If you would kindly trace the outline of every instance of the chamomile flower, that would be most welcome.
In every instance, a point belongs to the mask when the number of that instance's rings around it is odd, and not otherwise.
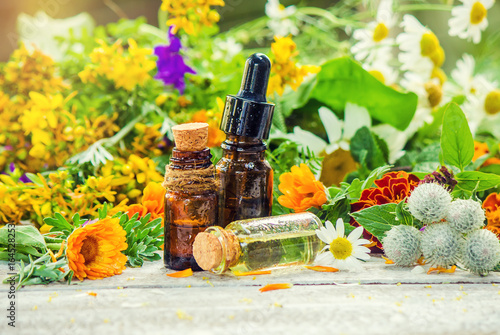
[[[475,61],[474,57],[468,54],[464,54],[461,59],[456,62],[456,68],[451,71],[451,77],[458,87],[458,91],[454,92],[456,96],[457,95],[462,94],[466,96],[473,95],[477,95],[482,87],[484,87],[486,79],[483,75],[475,75]]]
[[[433,108],[438,106],[442,104],[443,95],[441,82],[438,78],[434,78],[424,77],[417,74],[413,72],[406,72],[401,82],[401,86],[408,90],[417,94],[418,98],[418,104],[420,107]],[[427,122],[432,120],[431,116],[430,120],[424,120]]]
[[[435,67],[439,67],[443,64],[445,56],[444,51],[439,42],[436,36],[432,31],[421,24],[414,16],[408,14],[403,17],[401,25],[404,28],[404,32],[398,35],[396,40],[402,52],[399,55],[399,61],[402,63],[401,70],[409,70],[418,73],[424,76],[430,75]]]
[[[480,42],[481,38],[481,32],[485,30],[488,27],[487,12],[494,4],[494,0],[460,0],[464,5],[454,7],[451,12],[452,16],[448,22],[450,28],[449,33],[450,36],[457,36],[462,39],[472,40],[472,42],[476,44]]]
[[[496,125],[498,120],[500,122],[500,89],[497,87],[496,82],[489,82],[486,80],[482,80],[476,95],[469,95],[467,101],[463,104],[462,108],[466,116],[469,123],[469,126],[473,135],[476,133],[480,126],[486,123],[490,125]]]
[[[370,252],[369,248],[362,246],[369,243],[369,241],[365,239],[360,239],[363,232],[363,227],[357,227],[346,237],[344,233],[344,222],[340,217],[336,223],[336,229],[330,221],[326,221],[326,228],[322,227],[316,231],[317,236],[324,242],[328,244],[316,258],[316,263],[327,264],[339,269],[354,269],[359,268],[360,265],[359,260],[367,261],[370,257],[368,254]]]
[[[289,34],[296,35],[300,32],[297,27],[290,18],[290,17],[294,15],[296,11],[296,6],[289,6],[285,8],[278,0],[268,0],[265,6],[265,13],[270,19],[268,23],[269,28],[270,28],[275,36],[288,36]]]
[[[377,11],[376,20],[369,23],[366,28],[356,30],[353,35],[354,39],[358,41],[355,45],[352,46],[351,51],[354,55],[355,59],[359,61],[365,61],[369,63],[382,60],[387,61],[387,57],[391,57],[391,46],[395,40],[389,37],[390,32],[396,23],[396,19],[392,10],[392,0],[382,0]]]

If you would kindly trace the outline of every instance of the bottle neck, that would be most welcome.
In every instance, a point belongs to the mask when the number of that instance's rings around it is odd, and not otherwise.
[[[212,155],[209,148],[199,151],[181,151],[176,148],[172,149],[172,155],[170,159],[170,167],[173,169],[187,170],[194,169],[201,169],[210,167],[212,165],[211,160]]]
[[[227,134],[226,139],[221,145],[221,147],[224,151],[224,156],[230,155],[236,152],[240,155],[251,156],[258,156],[253,158],[255,158],[263,160],[265,157],[265,151],[267,147],[263,140],[258,138],[254,138]]]
[[[240,256],[241,250],[237,237],[230,231],[224,229],[218,226],[214,226],[206,228],[205,232],[214,235],[217,239],[220,244],[221,249],[222,253],[216,263],[218,263],[216,267],[210,270],[216,274],[220,274],[224,272],[230,268],[228,267],[234,266],[238,261]]]

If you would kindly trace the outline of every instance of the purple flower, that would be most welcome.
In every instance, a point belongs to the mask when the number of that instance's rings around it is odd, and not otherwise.
[[[191,67],[187,66],[179,52],[182,47],[180,40],[172,32],[172,26],[169,29],[168,35],[170,43],[169,45],[160,45],[155,47],[154,50],[155,55],[158,56],[157,64],[158,72],[155,78],[161,80],[166,85],[173,85],[178,90],[180,94],[183,94],[185,88],[184,75],[187,73],[195,74],[196,73]]]
[[[3,172],[0,173],[1,174],[14,176],[16,169],[16,167],[14,163],[13,162],[9,164],[9,173]],[[19,181],[23,182],[24,183],[31,183],[32,181],[28,178],[26,174],[24,173],[23,175],[19,177]]]

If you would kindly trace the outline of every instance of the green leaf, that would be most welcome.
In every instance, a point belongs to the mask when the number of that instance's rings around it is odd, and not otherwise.
[[[402,93],[387,86],[382,83],[362,68],[359,64],[348,57],[343,57],[329,61],[323,65],[321,70],[316,77],[316,84],[312,90],[309,98],[317,100],[325,104],[329,107],[337,111],[344,110],[346,103],[350,102],[367,108],[372,118],[391,125],[400,130],[406,129],[414,115],[416,109],[418,97],[413,93]]]
[[[355,134],[351,140],[350,148],[352,157],[358,162],[362,163],[365,162],[368,169],[371,170],[381,166],[386,165],[386,155],[384,154],[384,150],[380,148],[379,142],[366,126],[358,129]]]
[[[46,247],[45,240],[41,234],[35,227],[26,225],[19,225],[14,227],[15,237],[15,245],[26,246],[41,248],[45,251]],[[11,231],[9,231],[8,226],[3,226],[5,227],[0,228],[0,245],[9,245],[9,238],[11,239],[13,237]]]
[[[477,171],[466,171],[458,173],[455,177],[457,181],[457,187],[463,190],[468,191],[484,191],[496,187],[500,184],[500,175],[490,173],[486,173]]]
[[[451,102],[447,104],[444,114],[443,121],[443,128],[441,138],[441,151],[444,161],[449,164],[456,166],[462,171],[463,171],[465,167],[471,163],[474,153],[474,141],[465,116],[461,109],[456,103]]]
[[[385,237],[385,233],[390,230],[394,226],[399,225],[402,223],[396,220],[396,209],[397,205],[393,203],[389,203],[391,204],[378,205],[366,208],[360,211],[352,213],[351,214],[352,217],[369,232],[381,241]]]
[[[26,173],[26,176],[35,184],[40,187],[44,187],[44,185],[42,181],[36,174],[30,173]]]

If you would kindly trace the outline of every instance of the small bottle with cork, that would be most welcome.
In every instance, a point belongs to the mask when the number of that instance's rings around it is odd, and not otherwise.
[[[236,220],[270,216],[271,212],[273,193],[273,171],[265,157],[266,144],[262,141],[268,138],[274,109],[274,104],[266,102],[266,94],[271,65],[269,58],[263,54],[257,53],[249,57],[246,62],[241,87],[237,95],[227,95],[220,127],[226,134],[226,139],[222,144],[223,154],[216,166],[217,176],[219,180],[219,226],[224,227]]]
[[[164,254],[164,263],[167,268],[178,270],[190,268],[194,270],[202,270],[197,264],[192,253],[192,245],[197,234],[216,224],[217,220],[218,203],[217,184],[215,180],[215,169],[212,163],[210,150],[207,146],[208,134],[208,123],[188,123],[175,126],[172,129],[176,146],[173,150],[170,163],[166,168],[164,186],[167,190],[165,197]]]
[[[318,217],[308,212],[237,221],[230,224],[224,229],[217,226],[208,228],[205,232],[198,234],[193,245],[193,253],[197,262],[202,269],[211,271],[217,274],[221,274],[229,269],[234,272],[242,273],[266,269],[294,265],[300,265],[312,263],[325,244],[317,236],[315,230],[320,229],[322,222]]]

